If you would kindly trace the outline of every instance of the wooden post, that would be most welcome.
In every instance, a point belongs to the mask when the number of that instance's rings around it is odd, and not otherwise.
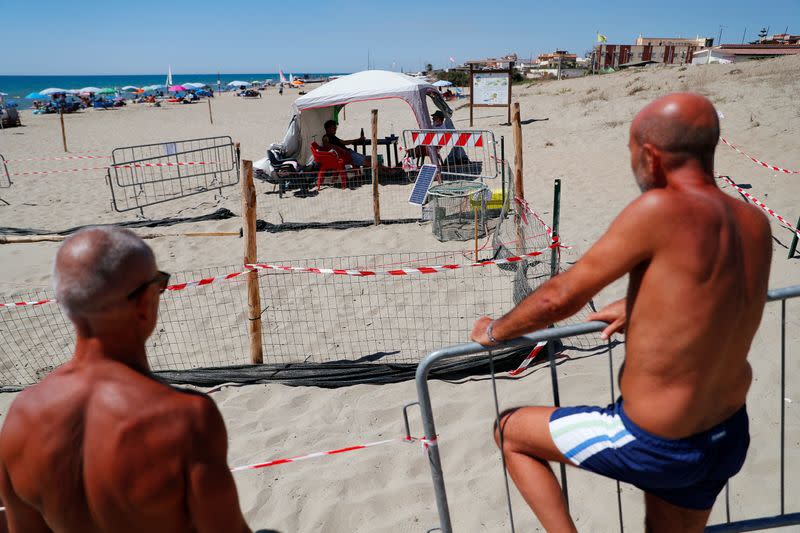
[[[61,108],[59,112],[60,123],[61,129],[63,146],[64,152],[68,152],[66,137],[65,131],[65,127],[63,115],[63,108]]]
[[[372,180],[373,190],[373,201],[374,221],[375,225],[381,224],[380,213],[379,184],[378,146],[378,109],[372,109],[372,124],[371,147],[372,151],[371,156]]]
[[[207,97],[208,107],[210,122],[213,126],[213,119],[211,101],[211,97]]]
[[[243,160],[241,169],[242,199],[243,213],[242,218],[244,243],[245,241],[244,260],[245,265],[257,262],[256,221],[256,194],[253,179],[252,161]],[[248,302],[248,330],[250,342],[250,360],[252,364],[263,364],[261,309],[258,276],[257,270],[252,270],[246,275]]]
[[[514,178],[515,196],[524,199],[523,172],[523,160],[522,137],[520,110],[519,102],[513,103],[513,116],[512,120],[513,130],[513,136],[515,148],[515,174]]]

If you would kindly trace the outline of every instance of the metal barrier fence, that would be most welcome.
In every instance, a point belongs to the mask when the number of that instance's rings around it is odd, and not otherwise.
[[[481,178],[497,178],[501,171],[501,159],[498,159],[497,146],[493,132],[486,130],[454,130],[432,129],[403,130],[404,154],[404,166],[414,168],[420,167],[426,157],[437,159],[431,163],[438,165],[443,179],[471,180]]]
[[[424,431],[425,449],[430,465],[439,520],[439,530],[443,533],[452,533],[452,527],[430,395],[428,377],[434,365],[445,360],[489,352],[490,365],[493,359],[492,351],[512,347],[528,347],[543,341],[550,341],[602,331],[608,325],[604,322],[594,321],[537,331],[489,349],[477,343],[462,344],[437,350],[429,354],[419,365],[416,372],[416,386]],[[727,485],[725,504],[726,522],[708,527],[706,531],[718,533],[729,533],[781,527],[800,524],[800,512],[786,513],[785,498],[786,398],[786,299],[800,297],[800,284],[768,291],[767,302],[781,301],[781,350],[780,359],[781,371],[779,400],[780,404],[780,489],[779,493],[780,511],[778,515],[731,521]],[[548,342],[548,351],[555,407],[560,405],[558,376],[556,372],[554,352],[552,348],[552,342]],[[614,378],[612,352],[609,345],[609,371],[612,402],[614,399]],[[618,483],[617,497],[620,531],[624,529],[624,519]],[[562,490],[569,501],[566,471],[562,464],[561,473]],[[513,517],[510,524],[513,532]],[[508,504],[511,513],[510,498]]]
[[[225,136],[133,146],[113,149],[112,160],[106,179],[111,191],[113,209],[119,212],[138,210],[143,213],[143,208],[169,201],[210,191],[237,184],[239,179],[239,157],[238,150],[230,137]]]
[[[12,183],[10,177],[6,161],[3,155],[0,153],[0,188],[6,188],[10,187]]]

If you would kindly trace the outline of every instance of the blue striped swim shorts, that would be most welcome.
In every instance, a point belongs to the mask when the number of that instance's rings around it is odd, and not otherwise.
[[[710,509],[729,478],[736,474],[743,465],[749,445],[748,415],[744,406],[727,420],[708,430],[683,439],[666,439],[649,433],[635,425],[626,415],[621,397],[617,402],[605,408],[586,406],[558,408],[551,414],[549,426],[552,438],[558,449],[572,464],[588,471],[631,484],[676,506],[699,510]]]

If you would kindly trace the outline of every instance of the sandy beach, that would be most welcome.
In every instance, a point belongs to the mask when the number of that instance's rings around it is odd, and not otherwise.
[[[721,114],[722,136],[751,155],[788,169],[800,169],[799,57],[738,64],[651,68],[570,80],[514,85],[514,98],[522,108],[526,199],[535,211],[550,221],[553,179],[562,179],[561,240],[575,248],[564,256],[570,261],[593,244],[619,211],[640,193],[631,175],[627,143],[630,120],[647,102],[672,91],[696,91],[708,96]],[[289,532],[398,532],[425,531],[438,525],[428,464],[419,444],[399,441],[364,450],[235,474],[242,507],[251,526]],[[230,463],[235,466],[400,437],[403,431],[401,405],[417,399],[413,381],[390,385],[360,385],[335,389],[264,384],[222,388],[211,393],[227,422]],[[23,127],[0,131],[0,153],[7,159],[13,185],[0,191],[0,226],[58,230],[78,225],[136,220],[136,212],[116,213],[112,208],[102,160],[50,160],[64,155],[57,115],[38,116],[22,111]],[[780,397],[780,304],[769,304],[751,352],[754,380],[748,401],[752,441],[746,465],[730,484],[731,519],[778,514],[780,404],[786,404],[786,512],[800,512],[800,480],[791,474],[800,470],[800,366],[793,352],[800,338],[800,302],[787,302],[787,387],[785,399]],[[108,155],[115,147],[225,135],[241,143],[242,158],[256,160],[265,156],[265,147],[282,139],[297,92],[289,89],[281,97],[273,87],[261,99],[245,100],[224,93],[213,100],[214,125],[209,123],[207,103],[85,111],[64,117],[71,154]],[[500,457],[491,438],[494,409],[489,378],[480,377],[457,383],[433,382],[431,386],[452,517],[456,531],[506,531],[508,524]],[[266,262],[406,252],[441,252],[469,248],[470,243],[440,243],[432,234],[430,225],[413,223],[342,230],[313,230],[258,234],[259,259]],[[716,168],[778,213],[795,223],[800,192],[795,176],[760,167],[722,143],[717,149]],[[149,240],[164,271],[183,272],[241,264],[242,241],[235,237],[167,237]],[[57,242],[0,245],[0,297],[6,302],[21,292],[49,286]],[[372,207],[369,186],[354,190],[322,189],[326,202],[317,211],[293,196],[277,204],[272,185],[256,182],[260,218],[267,220],[306,216],[326,220]],[[571,469],[569,479],[571,510],[580,531],[612,531],[618,528],[614,482]],[[608,354],[589,357],[574,354],[558,367],[562,405],[609,403]],[[338,135],[343,138],[357,137],[361,128],[368,131],[371,108],[379,108],[379,131],[382,136],[416,126],[404,102],[382,101],[349,105]],[[513,379],[505,375],[498,383],[501,407],[552,403],[549,369],[540,365]],[[146,217],[195,216],[226,208],[241,214],[241,194],[237,186],[147,208]],[[772,217],[774,249],[770,288],[798,283],[798,260],[785,258],[793,234]],[[505,137],[507,157],[513,154],[512,134],[503,109],[476,110],[475,127]],[[626,529],[639,530],[644,517],[641,491],[622,485]],[[166,233],[239,231],[239,217],[160,228]],[[512,486],[514,515],[517,531],[540,531],[538,522]],[[385,186],[386,216],[408,216],[400,190]],[[625,294],[624,278],[600,293],[596,300],[599,307]],[[469,128],[469,111],[461,101],[453,102],[455,127]],[[711,524],[726,520],[722,495],[712,513]],[[6,413],[16,394],[1,394],[0,417]],[[624,345],[612,352],[615,371],[623,361]],[[412,434],[421,435],[419,417],[412,408]],[[432,338],[428,352],[456,340],[446,337],[440,343]],[[475,316],[458,316],[459,328],[468,328]],[[27,173],[92,168],[86,171],[33,175]],[[231,359],[246,362],[247,352],[232,352]],[[311,352],[328,350],[322,340]],[[69,353],[47,354],[62,361]]]

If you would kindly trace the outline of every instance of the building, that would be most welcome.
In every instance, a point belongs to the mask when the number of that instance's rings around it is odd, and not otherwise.
[[[773,45],[800,45],[800,35],[782,34],[776,34],[771,36],[767,36],[760,38],[758,42],[752,43],[750,44]]]
[[[730,63],[778,57],[789,55],[800,54],[800,44],[789,44],[785,45],[777,44],[749,44],[745,45],[729,44],[708,48],[695,52],[692,59],[692,64],[725,63]]]
[[[564,50],[557,50],[551,53],[542,54],[538,56],[538,65],[542,68],[550,68],[560,66],[563,68],[575,68],[577,65],[577,55]]]
[[[470,60],[465,62],[465,65],[473,65],[488,69],[508,69],[518,62],[518,57],[516,53],[512,53],[499,58],[490,58],[479,60]]]
[[[710,47],[713,43],[713,39],[702,37],[697,37],[693,39],[681,38],[664,38],[644,37],[641,35],[636,39],[635,46],[676,46],[680,47],[687,46],[692,46],[700,48]]]
[[[617,69],[633,66],[641,66],[653,63],[670,64],[684,64],[691,63],[693,55],[697,50],[713,45],[713,39],[699,37],[695,39],[669,38],[650,38],[640,36],[634,45],[626,45],[602,43],[595,46],[593,68],[598,71],[607,68]]]

